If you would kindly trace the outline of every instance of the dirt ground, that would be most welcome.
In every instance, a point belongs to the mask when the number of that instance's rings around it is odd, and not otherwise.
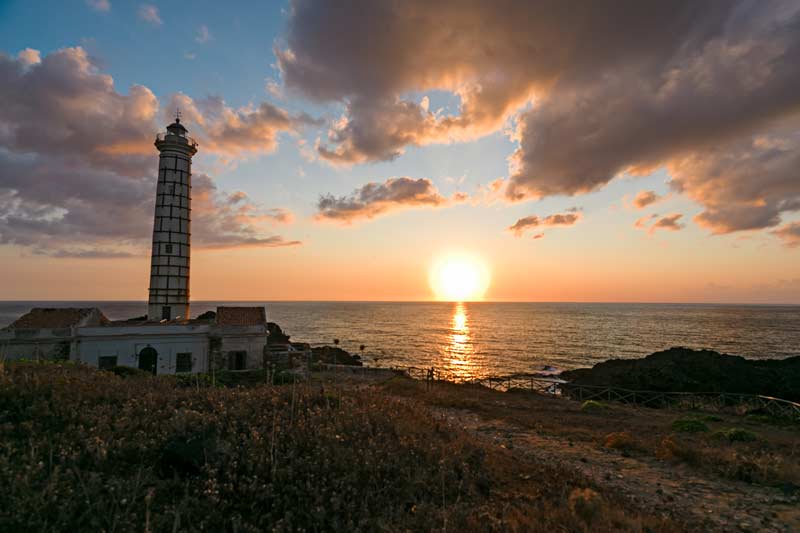
[[[394,378],[372,386],[406,401],[424,404],[449,425],[466,431],[490,445],[502,447],[521,458],[557,465],[584,474],[606,492],[621,496],[636,505],[705,530],[730,531],[800,531],[800,429],[797,425],[783,426],[740,416],[641,408],[612,404],[583,409],[579,402],[522,392],[499,392],[476,386],[454,385],[442,382],[428,384],[403,378]],[[688,419],[702,420],[708,431],[686,433],[673,429],[673,421]],[[756,437],[753,442],[731,442],[719,436],[734,426]]]

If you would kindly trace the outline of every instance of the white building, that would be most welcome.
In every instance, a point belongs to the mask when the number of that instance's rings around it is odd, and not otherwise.
[[[68,359],[103,368],[129,366],[160,374],[187,372],[207,372],[213,368],[238,370],[263,367],[267,353],[268,326],[264,307],[218,307],[214,319],[189,319],[190,303],[190,276],[191,157],[197,152],[197,145],[177,118],[164,133],[157,134],[155,145],[160,153],[155,209],[147,317],[140,320],[109,321],[98,308],[35,308],[0,332],[0,360],[29,359]]]

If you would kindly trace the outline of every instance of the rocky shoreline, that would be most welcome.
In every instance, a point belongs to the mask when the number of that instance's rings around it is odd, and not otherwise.
[[[583,368],[561,372],[560,376],[571,383],[588,386],[610,386],[629,389],[665,392],[720,392],[765,395],[793,401],[800,401],[800,357],[792,357],[784,359],[762,360],[747,359],[710,350],[696,350],[680,347],[675,347],[638,359],[612,359],[597,364],[590,368]]]
[[[327,345],[312,347],[308,343],[294,342],[290,341],[291,336],[286,334],[277,323],[272,322],[268,322],[269,342],[271,346],[280,346],[282,347],[291,346],[300,351],[310,350],[311,357],[310,360],[313,363],[335,364],[353,366],[364,366],[360,356],[349,352],[337,346],[333,346]]]
[[[778,359],[751,359],[704,349],[698,350],[682,347],[674,347],[637,359],[610,359],[596,364],[590,368],[581,368],[559,372],[556,368],[549,367],[528,376],[562,379],[576,385],[614,387],[642,391],[667,392],[717,392],[764,395],[792,401],[800,402],[800,356]],[[364,366],[361,357],[336,346],[325,345],[314,347],[304,343],[290,342],[290,336],[285,334],[277,323],[269,323],[270,343],[290,344],[310,350],[312,362],[357,366]]]

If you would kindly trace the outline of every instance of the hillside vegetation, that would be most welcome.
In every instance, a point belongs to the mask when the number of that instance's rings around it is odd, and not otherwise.
[[[181,380],[171,377],[120,376],[71,364],[15,363],[0,369],[0,531],[116,531],[457,530],[680,531],[686,526],[647,512],[602,490],[575,470],[522,458],[449,425],[422,404],[397,397],[379,388],[252,384],[249,388],[212,387],[205,380]]]

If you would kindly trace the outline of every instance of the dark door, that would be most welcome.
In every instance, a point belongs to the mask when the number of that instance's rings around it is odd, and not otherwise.
[[[147,347],[140,351],[138,368],[150,372],[155,375],[157,372],[157,365],[158,355],[156,350],[151,347]]]
[[[244,370],[246,366],[246,351],[233,351],[229,353],[229,370]]]

